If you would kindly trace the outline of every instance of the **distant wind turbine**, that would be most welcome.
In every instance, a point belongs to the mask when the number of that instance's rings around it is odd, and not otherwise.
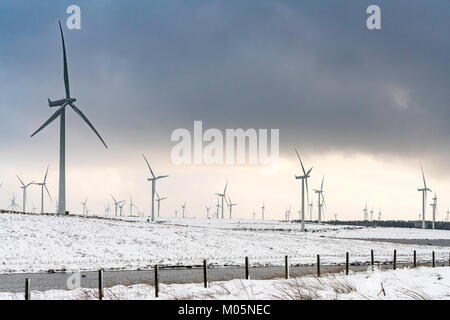
[[[372,208],[370,212],[370,220],[373,221],[373,217],[374,209]]]
[[[181,205],[182,211],[182,217],[185,218],[185,214],[186,200],[182,206]]]
[[[255,219],[256,214],[254,210],[253,212],[253,220],[255,220]]]
[[[11,202],[9,207],[7,208],[10,209],[11,207],[12,211],[17,212],[20,208],[18,204],[16,202],[16,196],[14,193],[12,199],[10,199]]]
[[[211,207],[209,206],[204,207],[206,208],[207,218],[208,219],[210,219],[210,211]]]
[[[111,195],[112,198],[114,203],[115,209],[115,214],[116,218],[118,214],[118,209],[120,209],[120,216],[122,216],[122,211],[123,203],[124,205],[125,201],[118,201],[113,197],[115,196]],[[122,208],[121,206],[122,203]]]
[[[368,214],[367,201],[365,204],[365,208],[363,209],[364,217],[364,221],[367,221],[368,219]]]
[[[313,201],[311,201],[311,203],[309,205],[309,217],[310,215],[309,220],[311,221],[313,220],[312,216],[313,208]]]
[[[176,208],[174,211],[175,215],[175,219],[176,217],[177,219],[178,211]]]
[[[26,184],[21,180],[19,176],[17,176],[17,177],[22,185],[21,187],[23,190],[23,203],[22,210],[24,214],[26,212],[26,208],[27,192],[27,188],[31,185],[35,184],[35,181],[29,182],[31,183]]]
[[[381,221],[381,218],[382,212],[380,208],[378,215],[378,220]]]
[[[425,229],[425,219],[426,209],[426,205],[427,191],[432,192],[432,190],[427,187],[424,173],[422,165],[420,163],[421,173],[422,171],[423,184],[424,184],[423,188],[418,188],[418,192],[422,192],[422,216],[421,214],[422,222],[422,229]]]
[[[323,177],[320,189],[319,190],[315,189],[314,190],[315,194],[316,192],[318,196],[318,224],[320,224],[322,220],[322,210],[323,204],[325,200],[324,199],[323,192],[324,192],[323,188],[324,180],[324,175]]]
[[[152,176],[152,178],[149,178],[146,180],[151,181],[152,185],[152,197],[151,216],[151,221],[155,221],[154,207],[156,187],[156,181],[163,178],[170,177],[167,175],[159,176],[155,176],[155,175],[146,157],[143,154],[143,157],[147,165]]]
[[[437,201],[438,199],[436,194],[435,194],[432,200],[433,200],[433,203],[429,205],[431,206],[433,210],[432,217],[432,229],[435,229],[436,216],[437,212]]]
[[[230,198],[229,197],[228,195],[228,199],[227,204],[229,208],[229,218],[232,219],[232,207],[238,204],[236,203],[232,203]]]
[[[87,213],[87,199],[86,197],[85,201],[80,203],[83,207],[83,216],[86,217]]]
[[[160,205],[161,201],[165,200],[166,199],[168,198],[166,197],[160,198],[159,194],[157,193],[159,192],[156,192],[157,200],[156,198],[157,204],[157,216],[159,219],[160,215]]]
[[[61,25],[59,21],[59,27],[62,41],[63,53],[63,73],[66,97],[62,99],[54,101],[48,99],[49,107],[58,107],[58,110],[37,130],[30,136],[32,137],[46,127],[58,117],[60,118],[60,156],[59,189],[58,213],[63,215],[66,211],[66,191],[65,184],[66,186],[65,171],[65,110],[67,106],[70,106],[86,123],[94,132],[107,149],[107,145],[93,125],[83,113],[81,110],[76,107],[74,103],[76,99],[70,97],[69,80],[66,51],[64,37]]]
[[[215,195],[219,196],[221,199],[221,218],[224,219],[224,203],[226,199],[225,197],[226,195],[226,191],[228,183],[228,181],[227,180],[223,193],[215,193]]]
[[[109,200],[108,203],[107,207],[105,207],[105,216],[109,216],[110,210],[111,212]]]
[[[261,208],[261,217],[263,221],[264,219],[265,204],[263,200],[263,204]]]
[[[34,183],[37,185],[41,186],[41,214],[45,213],[44,212],[44,187],[50,199],[51,202],[52,200],[52,198],[46,184],[46,181],[48,174],[49,167],[47,165],[47,169],[44,177],[43,182],[39,183]]]
[[[302,191],[301,212],[301,231],[305,231],[305,188],[306,186],[307,198],[308,198],[307,203],[309,203],[309,196],[308,179],[313,168],[311,167],[307,172],[305,169],[303,163],[297,150],[295,149],[296,153],[302,169],[303,175],[299,176],[295,176],[295,179],[301,179],[302,183]]]
[[[124,206],[126,202],[127,201],[123,200],[119,202],[118,205],[119,209],[119,213],[122,218],[123,215],[123,206]]]
[[[220,201],[218,197],[217,201],[216,210],[216,219],[219,219],[219,212],[220,204],[219,200]]]

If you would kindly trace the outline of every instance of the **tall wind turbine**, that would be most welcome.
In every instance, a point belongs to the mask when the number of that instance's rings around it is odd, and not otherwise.
[[[229,208],[229,218],[232,219],[232,207],[238,204],[236,203],[232,203],[230,198],[229,197],[228,195],[228,199],[227,204]]]
[[[315,194],[316,192],[318,196],[318,224],[320,224],[322,219],[322,209],[324,200],[323,193],[324,192],[323,188],[324,180],[324,175],[323,177],[320,189],[319,190],[315,189],[314,190]]]
[[[309,204],[309,195],[308,180],[307,180],[310,176],[310,172],[311,172],[313,168],[312,167],[307,171],[305,171],[305,169],[299,154],[297,150],[295,148],[295,151],[300,162],[303,174],[302,176],[295,176],[295,179],[301,179],[302,183],[302,191],[301,212],[301,231],[305,231],[305,187],[307,188],[306,189],[308,201]]]
[[[11,207],[12,211],[17,212],[18,209],[20,209],[19,205],[16,202],[16,197],[14,193],[12,199],[10,199],[11,202],[9,207],[7,208],[10,209]]]
[[[160,179],[168,177],[168,175],[160,176],[155,176],[155,175],[148,161],[144,155],[143,156],[143,157],[147,165],[152,176],[152,178],[149,178],[146,180],[151,181],[152,185],[152,194],[151,221],[154,221],[155,219],[154,210],[154,206],[156,187],[156,181]]]
[[[223,193],[215,193],[215,195],[219,196],[221,199],[221,218],[224,219],[224,201],[226,200],[225,195],[226,197],[226,191],[228,183],[228,181],[227,180]]]
[[[207,218],[208,219],[210,219],[210,211],[211,207],[209,206],[204,207],[206,208]]]
[[[66,186],[65,171],[65,110],[67,106],[70,106],[86,123],[94,132],[107,149],[107,145],[93,125],[83,113],[81,110],[76,107],[74,103],[76,99],[70,96],[69,80],[65,42],[61,24],[59,21],[59,27],[62,41],[63,53],[63,74],[66,98],[54,101],[48,99],[49,107],[58,107],[58,110],[37,130],[31,135],[31,138],[56,119],[58,116],[60,119],[60,156],[59,189],[58,213],[63,215],[66,211],[66,191],[65,184]]]
[[[429,192],[433,191],[427,187],[424,173],[423,169],[421,164],[420,164],[423,180],[424,185],[423,188],[418,188],[418,192],[422,192],[422,216],[421,214],[422,222],[422,229],[425,229],[425,222],[426,204],[426,199],[428,190]]]
[[[118,203],[119,210],[119,214],[122,218],[123,214],[123,208],[126,202],[127,201],[123,200]]]
[[[20,178],[18,175],[17,177],[22,185],[21,187],[23,190],[23,203],[22,210],[24,214],[26,211],[26,206],[27,192],[27,188],[31,185],[35,184],[35,181],[33,181],[27,184],[24,184],[24,183]]]
[[[46,185],[46,181],[48,173],[49,168],[47,165],[47,169],[44,178],[43,182],[39,183],[34,183],[37,185],[41,186],[41,214],[45,213],[44,212],[44,187],[50,199],[52,202],[52,198],[48,189]]]
[[[157,197],[156,202],[157,200],[157,216],[159,219],[160,215],[160,205],[161,201],[165,200],[166,199],[168,198],[166,197],[160,198],[159,194],[158,193],[157,191],[156,193]]]
[[[432,229],[435,229],[436,216],[437,210],[437,201],[438,199],[436,194],[435,194],[432,200],[433,200],[433,203],[429,205],[431,206],[433,210],[432,217]]]
[[[115,216],[117,217],[119,205],[120,203],[120,201],[118,201],[113,197],[115,196],[111,195],[112,198],[114,203],[115,209]]]

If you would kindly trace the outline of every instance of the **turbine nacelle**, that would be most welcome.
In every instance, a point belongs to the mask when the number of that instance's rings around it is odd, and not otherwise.
[[[58,107],[69,104],[72,104],[77,101],[76,100],[75,98],[67,98],[63,99],[52,101],[49,98],[48,101],[49,107]]]

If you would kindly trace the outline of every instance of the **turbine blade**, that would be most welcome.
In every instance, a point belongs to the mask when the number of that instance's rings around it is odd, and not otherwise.
[[[223,194],[225,195],[228,183],[228,181],[227,181],[225,186]]]
[[[102,142],[106,149],[108,149],[107,145],[106,144],[98,132],[93,125],[88,119],[74,104],[70,104],[70,105],[75,112],[83,119],[94,132]]]
[[[46,173],[44,177],[44,184],[45,184],[47,177],[49,168],[49,164],[47,167]]]
[[[24,187],[25,187],[25,185],[23,181],[22,181],[18,175],[16,175],[19,180]]]
[[[34,132],[31,136],[32,137],[42,130],[43,129],[48,125],[60,115],[63,109],[64,107],[65,109],[65,105],[64,105],[54,113],[39,129]]]
[[[324,177],[323,175],[323,177],[320,190],[323,191]]]
[[[111,195],[111,196],[113,200],[115,203],[116,205],[118,203],[112,194]]]
[[[420,164],[420,166],[422,174],[424,184],[424,188],[427,189],[426,182],[423,169],[422,164]]]
[[[64,37],[61,25],[61,23],[59,20],[59,26],[61,35],[63,50],[63,61],[64,65],[63,66],[65,90],[66,92],[66,98],[69,99],[70,97],[69,81],[68,72],[67,60],[65,44]]]
[[[153,171],[152,170],[152,169],[146,157],[145,156],[144,154],[143,157],[145,161],[146,162],[149,169],[154,179],[155,177],[156,179],[156,177]]]
[[[53,204],[53,201],[49,191],[46,185],[44,185],[44,186],[51,201]]]
[[[307,174],[306,172],[303,164],[299,154],[296,148],[295,151],[300,162],[302,169],[304,175],[308,175]]]

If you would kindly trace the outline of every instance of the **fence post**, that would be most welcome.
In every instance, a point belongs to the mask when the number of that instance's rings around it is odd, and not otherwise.
[[[154,274],[155,290],[155,297],[158,297],[159,291],[158,274],[158,265],[155,265],[154,268]]]
[[[414,268],[417,267],[417,259],[416,250],[414,250]]]
[[[104,295],[103,288],[103,270],[101,269],[99,270],[98,271],[98,294],[99,300],[103,300]]]
[[[394,250],[394,258],[393,265],[393,269],[396,270],[397,264],[397,253],[395,248]]]
[[[435,267],[435,251],[432,251],[432,267]]]
[[[24,295],[25,300],[30,300],[31,296],[30,298],[30,280],[31,279],[27,278],[25,280],[25,297]]]
[[[285,279],[288,279],[289,277],[289,266],[288,257],[286,254],[285,259]]]
[[[204,288],[207,288],[207,263],[206,259],[204,260],[203,261],[203,267],[204,283]]]
[[[317,276],[320,277],[320,255],[317,255]]]
[[[245,279],[247,279],[248,281],[249,277],[249,261],[248,257],[245,257]]]
[[[346,270],[345,268],[346,272],[346,276],[347,275],[349,274],[349,254],[350,253],[346,252]]]
[[[373,268],[374,264],[374,251],[372,248],[371,253],[371,265]]]

